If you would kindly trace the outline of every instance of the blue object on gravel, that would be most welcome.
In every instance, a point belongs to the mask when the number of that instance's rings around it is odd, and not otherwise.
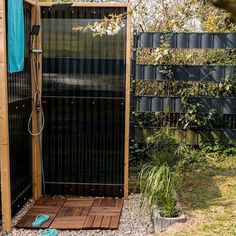
[[[40,235],[41,236],[57,236],[58,234],[58,230],[54,229],[47,229],[43,231]]]

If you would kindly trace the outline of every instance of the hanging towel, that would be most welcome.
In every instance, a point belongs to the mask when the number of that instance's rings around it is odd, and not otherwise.
[[[23,0],[8,0],[8,53],[8,72],[13,73],[22,71],[24,68],[24,19],[23,4]]]

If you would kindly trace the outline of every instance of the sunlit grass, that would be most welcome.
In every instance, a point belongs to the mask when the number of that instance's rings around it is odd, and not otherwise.
[[[188,220],[186,223],[173,226],[161,235],[190,236],[188,235],[201,236],[212,236],[216,235],[225,236],[231,236],[236,235],[236,223],[235,219],[236,213],[236,157],[232,157],[219,161],[211,161],[211,167],[188,173],[183,183],[180,196],[184,211],[187,216]]]

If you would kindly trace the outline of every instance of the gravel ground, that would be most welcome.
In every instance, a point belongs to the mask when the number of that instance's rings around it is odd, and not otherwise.
[[[98,235],[117,236],[121,235],[138,236],[146,236],[153,235],[154,231],[153,224],[151,220],[151,217],[147,208],[147,207],[142,205],[142,200],[140,194],[131,194],[128,201],[125,201],[122,212],[119,229],[117,230],[83,230],[74,231],[70,230],[66,231],[60,231],[59,236],[75,236],[79,235],[83,236],[92,235]],[[34,230],[16,229],[14,228],[11,236],[36,236],[41,234],[42,230]],[[13,225],[15,225],[20,218],[26,213],[33,204],[33,201],[29,201],[25,207],[21,210],[13,220]]]

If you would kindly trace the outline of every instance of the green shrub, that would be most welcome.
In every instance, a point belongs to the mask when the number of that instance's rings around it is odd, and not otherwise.
[[[144,165],[140,175],[141,184],[140,185],[142,194],[147,200],[148,204],[151,209],[156,205],[160,207],[162,215],[166,217],[171,217],[175,216],[179,213],[176,208],[175,189],[177,181],[175,173],[171,172],[170,168],[167,163],[160,165],[160,162],[153,161]]]
[[[167,127],[154,134],[150,136],[145,139],[146,151],[147,156],[149,161],[144,165],[140,173],[140,186],[141,192],[146,199],[150,208],[153,209],[154,206],[157,206],[161,208],[161,212],[163,216],[170,217],[176,216],[178,212],[176,208],[176,194],[175,194],[178,184],[176,171],[180,160],[183,159],[187,148],[183,143],[177,141],[173,135]]]

